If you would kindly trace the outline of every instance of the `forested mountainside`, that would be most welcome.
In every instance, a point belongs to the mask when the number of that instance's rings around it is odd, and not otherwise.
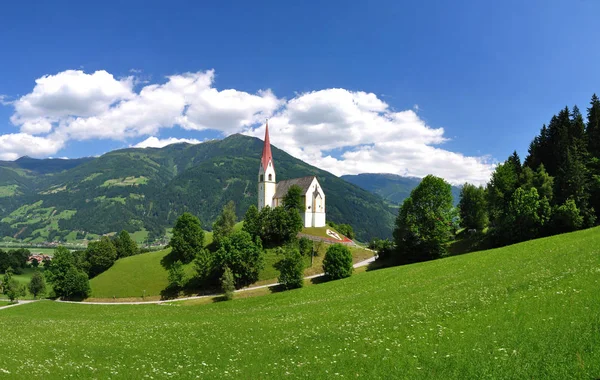
[[[148,231],[150,240],[161,238],[179,215],[185,211],[192,212],[201,219],[206,229],[210,229],[213,222],[225,203],[234,199],[238,218],[242,218],[249,205],[257,202],[257,173],[263,144],[261,140],[243,135],[233,135],[222,140],[214,140],[195,145],[175,144],[162,148],[126,149],[110,152],[100,157],[70,160],[54,159],[37,160],[25,157],[13,162],[0,162],[0,234],[5,240],[18,239],[28,242],[65,241],[90,238],[124,229],[130,232]],[[316,174],[326,193],[327,219],[335,222],[352,224],[359,240],[391,236],[395,214],[382,198],[291,156],[273,146],[273,154],[277,170],[277,180]]]

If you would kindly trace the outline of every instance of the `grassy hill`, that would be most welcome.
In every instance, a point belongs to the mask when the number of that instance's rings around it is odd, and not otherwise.
[[[286,377],[331,378],[364,378],[449,379],[482,378],[591,379],[600,377],[600,227],[506,247],[429,262],[362,273],[347,279],[271,295],[196,306],[179,303],[168,305],[105,306],[62,304],[44,301],[0,311],[0,327],[2,334],[2,371],[12,378],[63,378],[71,376],[107,378],[135,378],[145,376],[183,378],[282,378]],[[23,362],[33,348],[42,361]]]
[[[150,299],[160,299],[160,294],[168,285],[168,271],[161,265],[161,261],[171,250],[163,250],[155,252],[138,255],[117,260],[111,268],[90,281],[92,292],[90,298],[95,299],[128,298],[138,298],[144,295]],[[265,267],[259,276],[259,284],[272,283],[276,282],[279,272],[273,265],[282,258],[276,254],[275,249],[267,249],[265,255]],[[318,256],[314,258],[312,267],[309,257],[305,258],[305,276],[322,273],[322,263],[327,245],[323,244]],[[373,257],[373,253],[355,246],[352,250],[355,263]],[[187,276],[193,276],[195,272],[194,265],[191,263],[184,266]],[[193,295],[198,294],[192,292],[187,295]]]
[[[380,196],[395,206],[403,203],[404,199],[410,196],[411,191],[421,182],[421,178],[411,177],[405,177],[393,174],[366,173],[355,175],[347,175],[341,176],[341,178],[366,190]],[[456,205],[460,199],[460,187],[452,186],[452,193]]]
[[[225,139],[210,141],[195,145],[175,144],[163,148],[126,149],[110,152],[98,158],[75,160],[40,160],[26,158],[11,162],[0,162],[0,239],[19,240],[28,243],[56,240],[69,241],[95,239],[100,235],[125,229],[132,233],[146,231],[150,240],[161,238],[182,212],[189,211],[200,217],[206,229],[210,228],[226,202],[235,200],[237,217],[241,219],[249,206],[257,203],[257,174],[262,146],[262,140],[242,135],[234,135]],[[329,173],[307,164],[274,147],[273,155],[277,168],[278,180],[316,174],[326,193],[328,221],[351,224],[360,240],[367,241],[376,236],[391,237],[394,215],[384,200]]]

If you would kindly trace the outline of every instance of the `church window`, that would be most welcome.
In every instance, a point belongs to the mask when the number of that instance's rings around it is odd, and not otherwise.
[[[272,181],[272,174],[269,174],[268,176],[268,180],[271,181]]]
[[[261,174],[260,177],[260,182],[263,182],[264,180],[264,175]]]

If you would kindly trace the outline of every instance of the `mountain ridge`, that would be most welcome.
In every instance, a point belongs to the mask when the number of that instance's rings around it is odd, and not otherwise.
[[[197,144],[174,144],[161,148],[127,148],[109,152],[99,157],[68,160],[56,159],[39,160],[26,158],[20,163],[0,161],[0,171],[8,173],[6,181],[0,179],[0,236],[7,240],[22,239],[27,242],[62,241],[93,239],[100,235],[125,229],[131,232],[147,231],[151,240],[162,238],[182,212],[189,211],[199,216],[205,229],[209,229],[224,204],[231,199],[235,201],[237,218],[242,218],[249,205],[257,202],[257,175],[263,142],[257,138],[236,134],[221,140],[212,140]],[[390,237],[395,214],[380,197],[300,160],[273,146],[273,156],[276,163],[278,180],[316,174],[326,193],[328,220],[353,225],[360,240],[368,240],[373,237]]]

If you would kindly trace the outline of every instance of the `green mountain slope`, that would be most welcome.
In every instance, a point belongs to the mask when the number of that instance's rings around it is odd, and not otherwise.
[[[230,200],[235,200],[238,218],[242,218],[249,205],[257,203],[257,175],[262,147],[262,140],[240,135],[234,135],[222,140],[215,140],[196,145],[176,144],[160,149],[126,149],[111,152],[97,158],[83,160],[64,170],[51,170],[48,162],[41,163],[37,170],[15,167],[15,163],[0,163],[0,169],[9,170],[14,179],[0,185],[8,195],[0,198],[0,235],[34,242],[92,237],[125,229],[132,232],[145,229],[150,232],[150,238],[160,238],[182,212],[189,211],[199,216],[208,230],[224,204]],[[309,175],[317,175],[326,193],[328,219],[338,223],[351,223],[359,239],[366,240],[376,236],[391,237],[394,215],[382,199],[329,173],[309,165],[274,147],[273,154],[279,180]]]
[[[341,178],[366,190],[382,197],[394,205],[400,205],[406,198],[410,196],[411,191],[421,182],[421,178],[411,177],[405,177],[393,174],[366,173],[355,175],[347,175],[341,176]],[[452,192],[455,204],[458,204],[460,197],[460,187],[452,186]]]
[[[177,378],[258,378],[473,379],[594,379],[600,377],[600,295],[598,291],[600,266],[600,227],[500,248],[433,261],[357,274],[347,279],[264,296],[198,306],[189,302],[160,305],[103,306],[39,302],[0,311],[3,347],[10,347],[2,355],[2,369],[13,378],[121,377],[138,378],[147,375]],[[43,367],[23,364],[23,359],[31,350],[31,342],[35,342],[36,352],[44,353]],[[40,321],[44,321],[44,334],[40,334]]]

